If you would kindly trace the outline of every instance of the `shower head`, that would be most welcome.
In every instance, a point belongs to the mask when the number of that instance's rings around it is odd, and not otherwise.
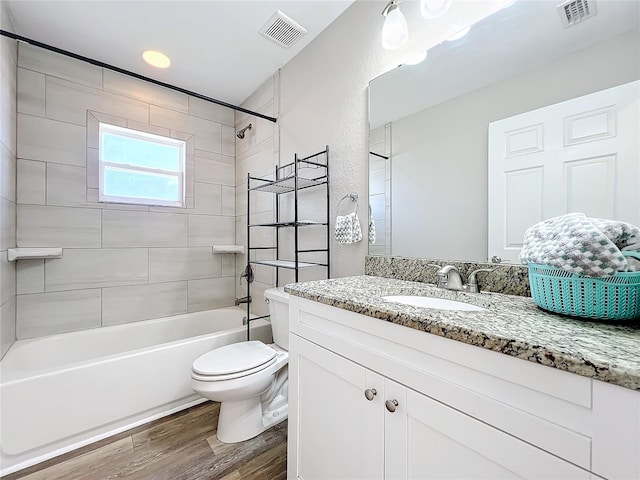
[[[237,132],[236,134],[239,139],[243,139],[245,136],[246,129],[247,130],[251,130],[252,128],[252,124],[250,123],[245,127]]]

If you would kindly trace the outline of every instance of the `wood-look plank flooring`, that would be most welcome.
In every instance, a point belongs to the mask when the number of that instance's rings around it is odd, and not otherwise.
[[[273,480],[286,479],[286,445],[287,425],[285,421],[254,438],[241,443],[227,444],[218,441],[216,434],[219,403],[207,402],[130,430],[4,477],[1,480],[105,480],[109,479],[172,480],[217,479],[222,480]]]

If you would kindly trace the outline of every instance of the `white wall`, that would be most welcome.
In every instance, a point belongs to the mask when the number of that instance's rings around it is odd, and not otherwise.
[[[421,50],[434,46],[449,35],[449,17],[426,23],[417,13],[418,2],[406,2],[403,9],[408,21],[410,33],[409,43],[399,51],[389,52],[382,49],[380,37],[384,18],[381,14],[386,2],[357,0],[301,52],[281,69],[280,150],[282,159],[292,158],[294,153],[309,154],[322,149],[326,143],[330,148],[331,194],[331,224],[333,228],[338,200],[354,190],[360,195],[360,219],[364,232],[367,226],[368,168],[368,82]],[[338,245],[332,240],[332,277],[364,274],[364,258],[367,254],[366,233],[362,242],[350,245]],[[478,20],[499,7],[505,1],[467,2],[454,2],[453,13],[467,19]],[[314,211],[308,213],[313,216],[322,214],[324,204],[321,191],[308,200]],[[315,275],[321,278],[322,272],[305,271],[304,281]]]
[[[392,123],[392,220],[394,227],[392,235],[392,255],[478,261],[487,261],[487,129],[490,122],[629,82],[640,78],[640,34],[635,30],[504,81],[493,84],[468,94],[421,111]]]
[[[16,334],[16,276],[15,263],[7,261],[7,249],[16,246],[16,89],[16,81],[17,47],[16,42],[5,37],[0,37],[0,204],[0,345],[0,358],[4,355],[14,341]],[[13,31],[8,11],[5,3],[0,2],[0,25],[3,30]]]
[[[17,244],[21,247],[63,247],[63,258],[46,260],[19,260],[17,268],[17,338],[24,338],[104,326],[232,305],[235,297],[235,262],[232,254],[212,254],[212,244],[235,244],[235,132],[233,110],[22,43],[18,53]],[[97,166],[96,119],[139,130],[187,140],[186,208],[97,203]]]
[[[357,191],[361,199],[361,225],[366,229],[366,200],[368,193],[368,108],[367,86],[370,80],[384,71],[384,56],[379,37],[383,20],[381,2],[357,1],[300,53],[281,69],[280,148],[282,159],[292,158],[295,152],[305,155],[321,150],[328,143],[330,150],[329,157],[332,207],[331,224],[333,229],[336,213],[335,208],[341,197],[353,191]],[[332,278],[364,273],[364,258],[367,253],[368,242],[364,241],[350,245],[339,245],[332,241]],[[317,192],[314,197],[308,196],[306,201],[314,207],[310,215],[321,215],[324,210],[323,192]]]

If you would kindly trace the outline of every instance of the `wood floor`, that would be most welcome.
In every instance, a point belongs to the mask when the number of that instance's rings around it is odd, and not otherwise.
[[[209,479],[230,480],[273,480],[286,479],[286,450],[287,420],[250,440],[235,444],[225,444],[218,441],[215,435],[219,408],[219,403],[208,402],[160,419],[2,478],[2,480],[89,480],[118,479],[173,480]]]

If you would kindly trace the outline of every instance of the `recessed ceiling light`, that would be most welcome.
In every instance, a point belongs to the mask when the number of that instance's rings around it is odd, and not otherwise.
[[[152,50],[147,50],[142,53],[143,60],[152,66],[159,68],[166,68],[170,66],[171,62],[168,56],[158,51]]]

